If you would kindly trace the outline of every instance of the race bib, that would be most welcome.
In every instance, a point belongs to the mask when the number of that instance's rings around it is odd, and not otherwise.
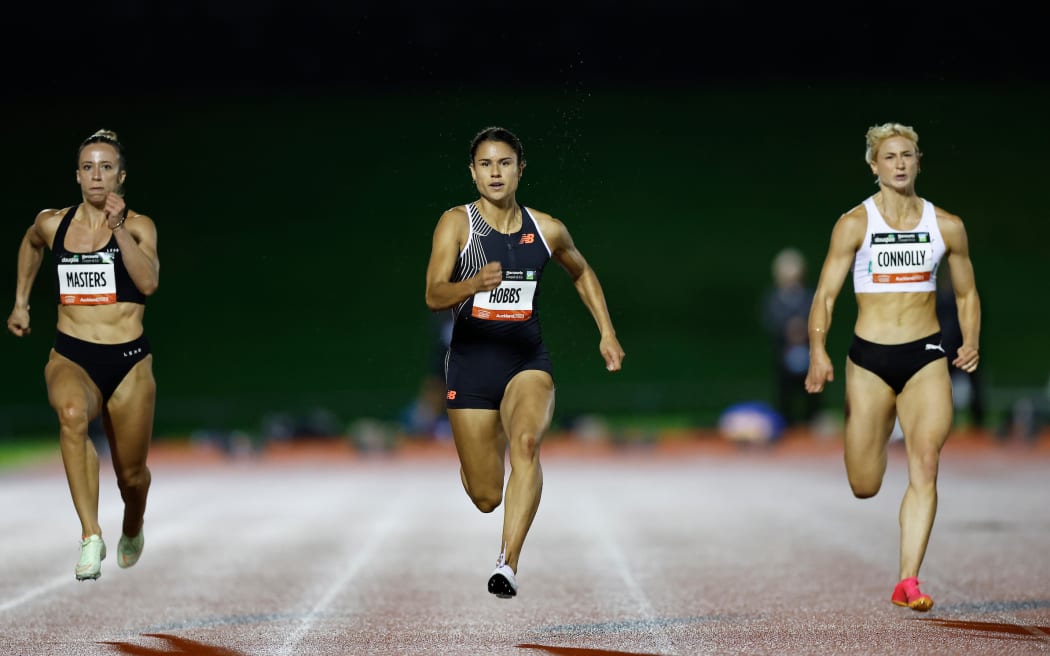
[[[928,232],[916,233],[877,233],[872,236],[869,270],[873,283],[909,283],[929,281],[936,266],[933,247]]]
[[[532,316],[534,299],[537,287],[536,271],[503,271],[503,280],[499,287],[489,291],[479,292],[474,296],[472,316],[485,320],[514,321],[525,321]]]
[[[57,266],[60,304],[65,305],[93,305],[112,304],[117,302],[116,283],[114,264],[114,254],[102,252],[90,254],[76,254],[61,258]]]

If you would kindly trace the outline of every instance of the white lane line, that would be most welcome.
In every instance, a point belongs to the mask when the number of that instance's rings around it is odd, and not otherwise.
[[[297,645],[309,631],[335,597],[342,591],[372,557],[396,526],[401,523],[401,515],[404,509],[400,499],[390,505],[384,515],[384,520],[373,528],[369,541],[363,545],[355,545],[356,556],[346,565],[339,577],[334,580],[327,590],[296,627],[287,637],[283,646],[279,652],[282,656],[294,653]]]
[[[64,585],[77,584],[72,571],[68,575],[58,576],[49,581],[35,587],[12,599],[0,604],[0,613],[6,612],[24,604],[41,595],[48,593],[57,588]]]
[[[0,604],[0,614],[9,611],[29,602],[39,596],[44,595],[64,586],[91,585],[99,585],[94,581],[76,581],[72,566],[68,574],[58,576],[33,588],[14,598]],[[212,506],[210,511],[203,515],[199,514],[192,520],[188,518],[182,520],[176,525],[166,524],[155,532],[147,530],[144,558],[149,556],[151,544],[162,544],[168,542],[171,536],[185,534],[185,529],[181,526],[189,525],[203,517],[205,519],[218,514],[216,507]],[[103,571],[110,567],[118,567],[114,557],[103,561]],[[109,520],[110,524],[118,521],[114,513]],[[112,544],[110,556],[115,556],[115,545]],[[147,520],[143,530],[150,528],[151,523]]]
[[[668,653],[677,653],[671,640],[665,630],[660,629],[661,623],[656,621],[656,612],[651,602],[629,567],[626,556],[619,544],[613,537],[606,523],[600,520],[605,516],[600,505],[593,496],[588,495],[580,499],[584,508],[581,515],[590,519],[591,535],[597,538],[607,557],[612,569],[623,581],[631,598],[646,621],[646,629],[653,637],[659,648]]]

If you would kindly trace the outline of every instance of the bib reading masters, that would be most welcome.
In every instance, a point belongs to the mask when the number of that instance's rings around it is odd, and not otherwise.
[[[57,264],[59,289],[59,298],[62,305],[93,305],[112,304],[117,302],[116,279],[113,254],[104,252],[87,254],[72,254],[61,258]]]

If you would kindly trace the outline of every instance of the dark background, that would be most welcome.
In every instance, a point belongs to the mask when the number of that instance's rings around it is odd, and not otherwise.
[[[160,234],[161,286],[145,314],[159,386],[157,435],[179,435],[200,427],[257,429],[264,414],[326,408],[346,424],[364,416],[392,420],[414,396],[431,356],[431,318],[423,302],[423,276],[433,227],[442,210],[475,198],[466,169],[468,140],[482,127],[499,123],[520,134],[529,164],[518,199],[563,219],[601,279],[628,359],[616,377],[603,372],[593,324],[565,275],[548,276],[541,306],[559,388],[558,421],[589,411],[623,417],[671,417],[706,426],[731,402],[771,397],[770,352],[759,322],[758,299],[770,280],[770,259],[785,245],[804,251],[814,283],[834,219],[875,190],[862,156],[867,127],[891,120],[915,126],[925,155],[918,193],[966,220],[985,314],[982,366],[996,406],[1047,382],[1045,269],[1050,251],[1044,201],[1050,101],[1042,22],[1007,5],[816,5],[713,2],[459,4],[273,2],[249,3],[115,3],[19,6],[5,23],[3,96],[7,149],[0,245],[6,245],[10,291],[19,239],[37,211],[79,202],[74,173],[76,146],[98,128],[116,129],[128,152],[128,204],[155,219]],[[55,325],[48,256],[33,293],[33,336],[0,339],[4,378],[0,409],[0,436],[54,430],[41,375]],[[830,347],[837,363],[844,359],[854,313],[848,280],[836,311]],[[841,404],[841,378],[826,394],[829,405]]]

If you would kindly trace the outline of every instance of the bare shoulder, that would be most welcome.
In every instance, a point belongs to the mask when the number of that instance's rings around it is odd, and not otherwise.
[[[469,217],[463,206],[455,206],[442,213],[437,222],[433,235],[435,248],[441,243],[451,248],[454,244],[458,249],[464,246],[469,235]]]
[[[839,223],[860,224],[866,228],[868,217],[867,210],[863,203],[855,206],[841,215],[838,221]]]
[[[965,253],[968,249],[968,240],[962,219],[958,216],[934,205],[937,224],[942,237],[950,253]]]
[[[469,216],[463,206],[455,206],[443,212],[438,221],[437,230],[451,230],[449,229],[460,230],[465,229],[469,224]]]
[[[129,225],[136,224],[153,227],[155,228],[155,224],[153,220],[150,216],[132,210],[128,210],[128,215],[126,220]]]
[[[57,226],[61,219],[70,208],[65,208],[61,209],[45,209],[40,211],[35,217],[34,224],[40,227],[53,223]]]
[[[962,219],[957,215],[935,205],[934,208],[937,221],[939,226],[943,231],[945,228],[957,230],[962,228],[963,224]]]
[[[62,209],[45,209],[40,211],[35,218],[33,224],[38,234],[50,245],[61,221],[64,216],[71,208],[64,208]]]
[[[547,213],[531,208],[526,208],[533,217],[539,230],[552,253],[560,252],[569,249],[575,249],[573,241],[564,223]]]
[[[467,211],[463,205],[457,205],[445,211],[439,220],[462,220],[468,217]]]
[[[155,240],[157,232],[156,225],[150,216],[129,209],[125,224],[128,230],[141,241],[144,238],[149,238]]]
[[[859,246],[867,230],[868,218],[867,210],[863,204],[859,204],[841,215],[837,220],[833,229],[832,236],[833,240],[841,240],[852,246]]]
[[[547,213],[530,207],[525,207],[535,220],[539,228],[546,235],[551,235],[555,233],[565,231],[565,224],[560,220]]]

